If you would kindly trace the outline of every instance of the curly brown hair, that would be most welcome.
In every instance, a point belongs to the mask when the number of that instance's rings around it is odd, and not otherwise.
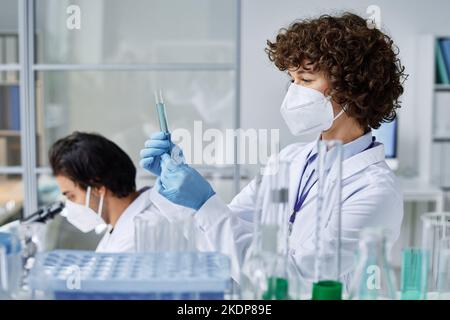
[[[330,94],[336,103],[347,106],[346,113],[351,117],[355,118],[363,129],[371,128],[378,129],[383,122],[392,122],[396,117],[396,109],[401,107],[399,99],[403,92],[403,83],[407,77],[398,57],[399,51],[390,37],[376,28],[369,28],[366,21],[358,15],[347,12],[340,16],[323,15],[318,18],[296,21],[287,28],[281,29],[274,42],[267,40],[267,46],[265,50],[272,62],[282,71],[301,68],[324,72],[330,84]]]

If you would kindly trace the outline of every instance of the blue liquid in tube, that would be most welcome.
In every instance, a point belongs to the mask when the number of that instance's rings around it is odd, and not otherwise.
[[[160,128],[161,131],[167,134],[169,134],[169,140],[170,138],[170,132],[168,128],[168,124],[167,117],[166,108],[162,95],[162,91],[160,90],[156,92],[155,91],[156,110],[157,108],[158,117]],[[181,150],[178,146],[174,145],[172,149],[170,155],[173,161],[178,164],[182,164],[186,161],[184,161],[184,157]]]
[[[162,132],[169,134],[167,119],[166,108],[163,99],[161,89],[159,92],[155,92],[156,109],[157,109],[158,116],[160,128]]]

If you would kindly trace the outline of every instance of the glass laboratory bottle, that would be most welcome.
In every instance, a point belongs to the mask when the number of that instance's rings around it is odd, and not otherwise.
[[[396,294],[395,276],[388,261],[388,248],[387,234],[385,230],[380,228],[367,228],[362,231],[359,244],[359,255],[358,262],[355,269],[350,289],[349,299],[354,300],[396,300]]]
[[[264,256],[266,273],[266,285],[262,298],[266,300],[284,300],[289,298],[288,273],[287,265],[288,261],[289,227],[288,221],[289,217],[288,205],[289,187],[289,163],[278,159],[269,166],[265,177],[269,182],[268,193],[268,202],[263,208],[261,222],[261,250]]]
[[[441,300],[450,300],[450,238],[445,238],[441,240],[440,246],[440,250],[438,262],[438,271],[437,282],[438,298]]]
[[[341,212],[342,172],[342,142],[334,140],[319,140],[317,143],[317,191],[317,209],[314,234],[315,249],[314,266],[314,281],[312,289],[312,300],[342,300],[342,284],[340,280],[341,270]],[[331,244],[327,243],[327,238],[331,232],[335,240]]]
[[[14,299],[15,295],[19,293],[21,283],[22,271],[22,250],[19,237],[14,233],[0,232],[0,300]]]
[[[264,265],[265,265],[261,249],[261,221],[262,209],[264,198],[267,193],[265,189],[261,187],[262,183],[262,175],[258,173],[254,180],[257,197],[255,203],[255,208],[253,216],[253,230],[252,241],[246,253],[240,277],[240,299],[251,300],[261,299],[265,285],[266,278]]]
[[[425,273],[423,281],[426,285],[426,295],[430,294],[432,296],[438,293],[438,277],[439,269],[438,265],[441,249],[441,245],[445,243],[444,239],[450,238],[450,213],[427,213],[421,216],[422,228],[422,249],[427,252],[429,259],[427,260],[428,266],[428,273]]]
[[[428,264],[429,254],[428,256],[428,251],[421,248],[404,248],[402,251],[401,282],[400,281],[401,289],[401,300],[417,300],[426,299]]]

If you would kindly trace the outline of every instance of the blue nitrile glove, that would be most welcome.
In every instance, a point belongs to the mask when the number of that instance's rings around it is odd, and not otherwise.
[[[167,199],[172,202],[179,205],[197,210],[201,208],[206,201],[215,194],[215,193],[210,184],[194,169],[185,164],[176,164],[169,155],[165,154],[161,155],[162,161],[162,171],[160,176],[156,182],[156,188],[159,193]]]
[[[151,138],[145,142],[145,148],[141,150],[140,155],[141,159],[140,162],[140,166],[145,169],[157,176],[160,176],[161,172],[161,155],[165,154],[169,154],[173,146],[170,140],[170,135],[161,131],[156,133],[152,134]]]

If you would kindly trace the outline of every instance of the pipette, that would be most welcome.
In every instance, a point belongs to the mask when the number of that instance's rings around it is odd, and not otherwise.
[[[162,94],[162,90],[158,90],[160,91],[155,91],[155,95],[156,109],[158,114],[158,118],[161,131],[169,135],[169,140],[171,139],[170,134],[168,127],[166,108],[163,98]],[[171,150],[170,155],[173,161],[177,164],[184,164],[184,157],[180,148],[176,145],[174,145]]]

